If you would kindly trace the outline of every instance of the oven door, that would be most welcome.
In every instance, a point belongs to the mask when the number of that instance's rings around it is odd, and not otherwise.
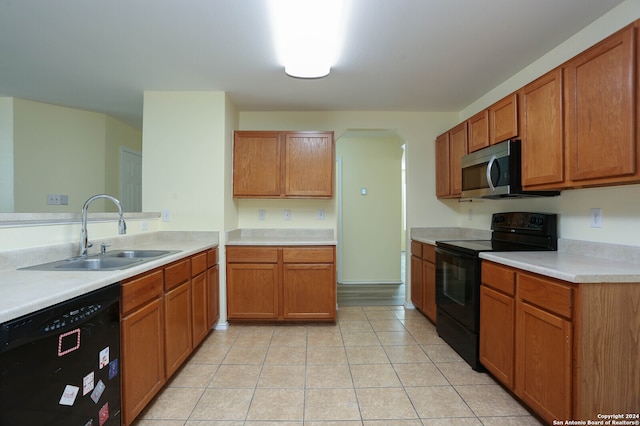
[[[478,333],[479,325],[479,301],[480,279],[480,258],[476,255],[470,255],[442,248],[436,246],[436,301],[438,309],[443,311],[470,331]]]

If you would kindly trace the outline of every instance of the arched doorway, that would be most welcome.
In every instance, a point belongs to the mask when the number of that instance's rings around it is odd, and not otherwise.
[[[370,130],[348,130],[336,141],[336,151],[338,175],[337,181],[338,247],[338,303],[344,305],[401,305],[405,302],[403,252],[406,243],[404,181],[404,140],[397,135],[394,130],[374,129]]]

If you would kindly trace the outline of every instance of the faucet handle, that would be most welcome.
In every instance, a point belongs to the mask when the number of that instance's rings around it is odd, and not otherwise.
[[[107,246],[108,247],[112,246],[103,242],[100,247],[101,249],[101,254],[105,254],[107,250]]]

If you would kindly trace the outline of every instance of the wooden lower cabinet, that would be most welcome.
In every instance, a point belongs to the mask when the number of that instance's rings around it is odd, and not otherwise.
[[[411,241],[411,300],[415,307],[422,312],[431,320],[436,323],[436,296],[435,281],[436,277],[435,264],[435,246],[415,241]]]
[[[286,246],[227,246],[227,311],[229,320],[325,320],[334,321],[336,316],[336,287],[335,246],[306,246],[302,247]]]
[[[166,357],[165,361],[167,378],[171,377],[176,370],[181,366],[191,352],[192,348],[191,294],[190,280],[165,293],[165,351]]]
[[[480,360],[489,372],[549,424],[556,420],[597,420],[600,413],[637,413],[640,406],[640,359],[637,355],[640,351],[640,324],[637,320],[640,295],[640,283],[595,283],[575,284],[527,272],[483,260],[482,272],[480,334]]]
[[[192,348],[197,347],[207,335],[211,328],[208,322],[208,306],[212,303],[209,299],[209,291],[207,287],[207,253],[203,252],[191,258],[191,305],[192,313],[191,317],[192,321]]]
[[[515,390],[522,400],[543,418],[549,422],[560,419],[572,419],[571,400],[572,396],[571,389],[572,367],[571,359],[572,353],[572,322],[524,301],[519,301],[517,306],[516,357],[516,365],[517,377]]]
[[[411,291],[410,289],[412,303],[418,310],[423,311],[423,280],[422,275],[423,271],[422,266],[422,258],[412,253],[411,258]],[[421,243],[412,242],[412,246],[417,243],[418,247],[418,251],[421,251]]]
[[[514,352],[515,306],[514,298],[483,285],[480,290],[481,311],[480,334],[480,361],[484,367],[510,389],[514,387],[514,364],[515,356]]]
[[[423,269],[422,273],[424,290],[423,297],[423,311],[427,317],[435,323],[436,321],[436,276],[435,263],[423,259],[422,265]]]
[[[335,268],[333,264],[284,264],[283,273],[283,315],[285,319],[335,319],[335,289],[327,283],[335,283]]]
[[[122,416],[124,425],[130,425],[150,401],[162,388],[168,379],[182,364],[208,333],[218,317],[218,281],[217,248],[193,256],[126,280],[122,282],[121,323]]]
[[[227,264],[227,310],[229,319],[277,319],[279,302],[279,269],[277,264],[266,263],[266,264],[246,263],[248,264]]]
[[[121,333],[122,409],[122,417],[124,425],[129,425],[165,384],[164,357],[164,332],[162,292],[162,271],[160,270],[138,279],[126,281],[122,285],[123,297],[121,323]]]

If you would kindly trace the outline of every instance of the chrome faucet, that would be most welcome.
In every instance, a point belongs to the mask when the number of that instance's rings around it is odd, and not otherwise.
[[[123,210],[120,201],[113,197],[105,194],[100,194],[90,197],[84,204],[82,210],[82,227],[81,232],[80,253],[80,257],[87,257],[87,249],[93,245],[88,242],[87,225],[87,210],[90,204],[97,199],[105,198],[114,202],[118,208],[119,212],[118,233],[121,235],[126,234],[126,224],[123,217]]]

